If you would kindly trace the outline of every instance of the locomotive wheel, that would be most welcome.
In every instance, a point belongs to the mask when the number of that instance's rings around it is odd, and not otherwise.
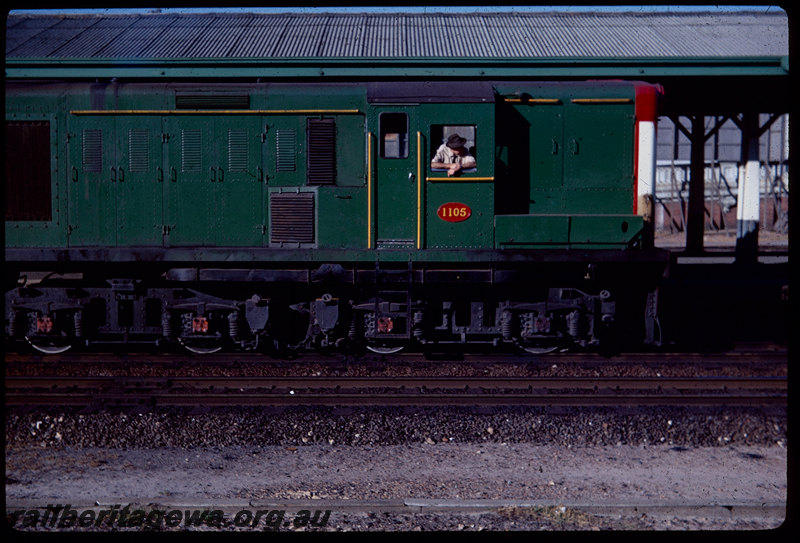
[[[366,348],[374,353],[386,355],[387,354],[393,354],[402,351],[405,347],[401,345],[399,346],[388,346],[384,344],[379,344],[367,344]]]
[[[554,345],[549,343],[543,342],[534,342],[530,343],[521,342],[517,343],[519,348],[526,352],[530,354],[540,355],[547,354],[554,352],[560,349],[561,345]]]
[[[219,351],[223,348],[218,338],[179,338],[179,341],[184,348],[193,353],[198,354],[212,354]]]
[[[46,337],[26,337],[27,342],[35,349],[45,354],[59,354],[67,351],[72,348],[72,344],[69,339],[61,337],[56,338]]]

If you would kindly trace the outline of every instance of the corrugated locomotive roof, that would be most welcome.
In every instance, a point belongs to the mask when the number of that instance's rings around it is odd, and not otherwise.
[[[184,14],[68,15],[12,14],[7,17],[6,59],[38,58],[63,59],[346,58],[412,58],[417,57],[454,58],[548,58],[573,57],[596,58],[773,57],[788,56],[788,20],[785,13],[550,13],[370,14]]]

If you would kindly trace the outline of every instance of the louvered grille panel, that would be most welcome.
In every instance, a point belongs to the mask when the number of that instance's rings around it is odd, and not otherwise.
[[[201,157],[201,132],[198,130],[182,130],[181,137],[181,172],[197,173],[201,171],[202,158]]]
[[[334,119],[308,119],[307,129],[308,141],[308,148],[307,181],[309,185],[331,185],[336,183],[336,128]]]
[[[82,133],[82,166],[84,172],[96,173],[101,171],[102,167],[102,155],[103,151],[102,140],[102,130],[98,129],[84,129]]]
[[[149,171],[150,156],[149,151],[149,130],[145,129],[129,129],[128,134],[128,147],[129,171],[134,172],[145,172]]]
[[[228,168],[230,172],[237,172],[242,173],[248,171],[249,158],[248,147],[248,131],[245,129],[228,129]]]
[[[180,95],[176,97],[176,109],[249,109],[250,105],[250,99],[249,95],[238,96],[230,95],[225,96],[201,95]]]
[[[281,172],[288,172],[296,170],[296,131],[293,129],[280,129],[276,131],[276,171]]]
[[[299,193],[272,193],[270,200],[270,239],[272,243],[315,243],[315,193],[307,192]]]

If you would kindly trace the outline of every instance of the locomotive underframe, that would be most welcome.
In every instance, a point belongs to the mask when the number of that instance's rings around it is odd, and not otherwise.
[[[515,262],[514,254],[502,254],[504,262],[465,263],[404,261],[344,262],[296,262],[289,266],[261,262],[258,267],[206,267],[195,262],[148,264],[133,262],[89,265],[81,262],[62,263],[56,270],[45,262],[13,265],[6,280],[18,283],[6,293],[6,333],[11,348],[29,343],[43,352],[58,353],[72,346],[124,346],[127,350],[138,344],[163,348],[180,345],[200,354],[224,350],[293,351],[366,348],[384,354],[407,348],[426,350],[455,346],[460,348],[511,347],[536,353],[567,348],[598,348],[613,345],[658,343],[657,286],[666,264],[661,253],[602,251],[568,256],[537,254],[537,262]],[[54,274],[36,283],[26,282],[25,272],[38,268]]]

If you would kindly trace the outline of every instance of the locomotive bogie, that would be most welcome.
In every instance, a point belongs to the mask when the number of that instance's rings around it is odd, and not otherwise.
[[[75,345],[86,346],[91,344],[118,345],[143,344],[157,346],[176,341],[193,350],[228,347],[251,349],[256,346],[259,338],[265,335],[270,303],[256,295],[244,300],[225,299],[181,287],[142,288],[130,280],[109,280],[107,287],[90,286],[80,287],[31,286],[18,288],[6,293],[7,321],[7,337],[13,341],[23,339],[39,350],[43,346],[59,344],[65,350]]]
[[[436,267],[418,269],[398,266],[374,269],[337,264],[326,264],[289,274],[287,270],[276,270],[282,281],[219,281],[220,276],[235,276],[237,270],[207,270],[211,280],[199,280],[200,270],[174,269],[156,286],[145,287],[143,279],[110,279],[104,286],[87,284],[85,279],[66,284],[57,280],[19,287],[6,293],[8,339],[27,342],[43,352],[59,352],[73,346],[109,346],[128,349],[138,344],[162,348],[179,345],[195,353],[211,353],[221,350],[295,351],[330,350],[393,352],[405,348],[424,352],[446,347],[523,349],[535,353],[568,348],[596,348],[617,326],[617,301],[611,290],[599,287],[611,283],[614,290],[624,289],[629,274],[600,273],[597,266],[560,265],[545,272],[541,267],[444,270]],[[631,311],[645,313],[637,304],[643,295],[629,292],[623,310],[631,320]],[[548,287],[560,281],[580,286]],[[307,281],[288,281],[303,275]]]

